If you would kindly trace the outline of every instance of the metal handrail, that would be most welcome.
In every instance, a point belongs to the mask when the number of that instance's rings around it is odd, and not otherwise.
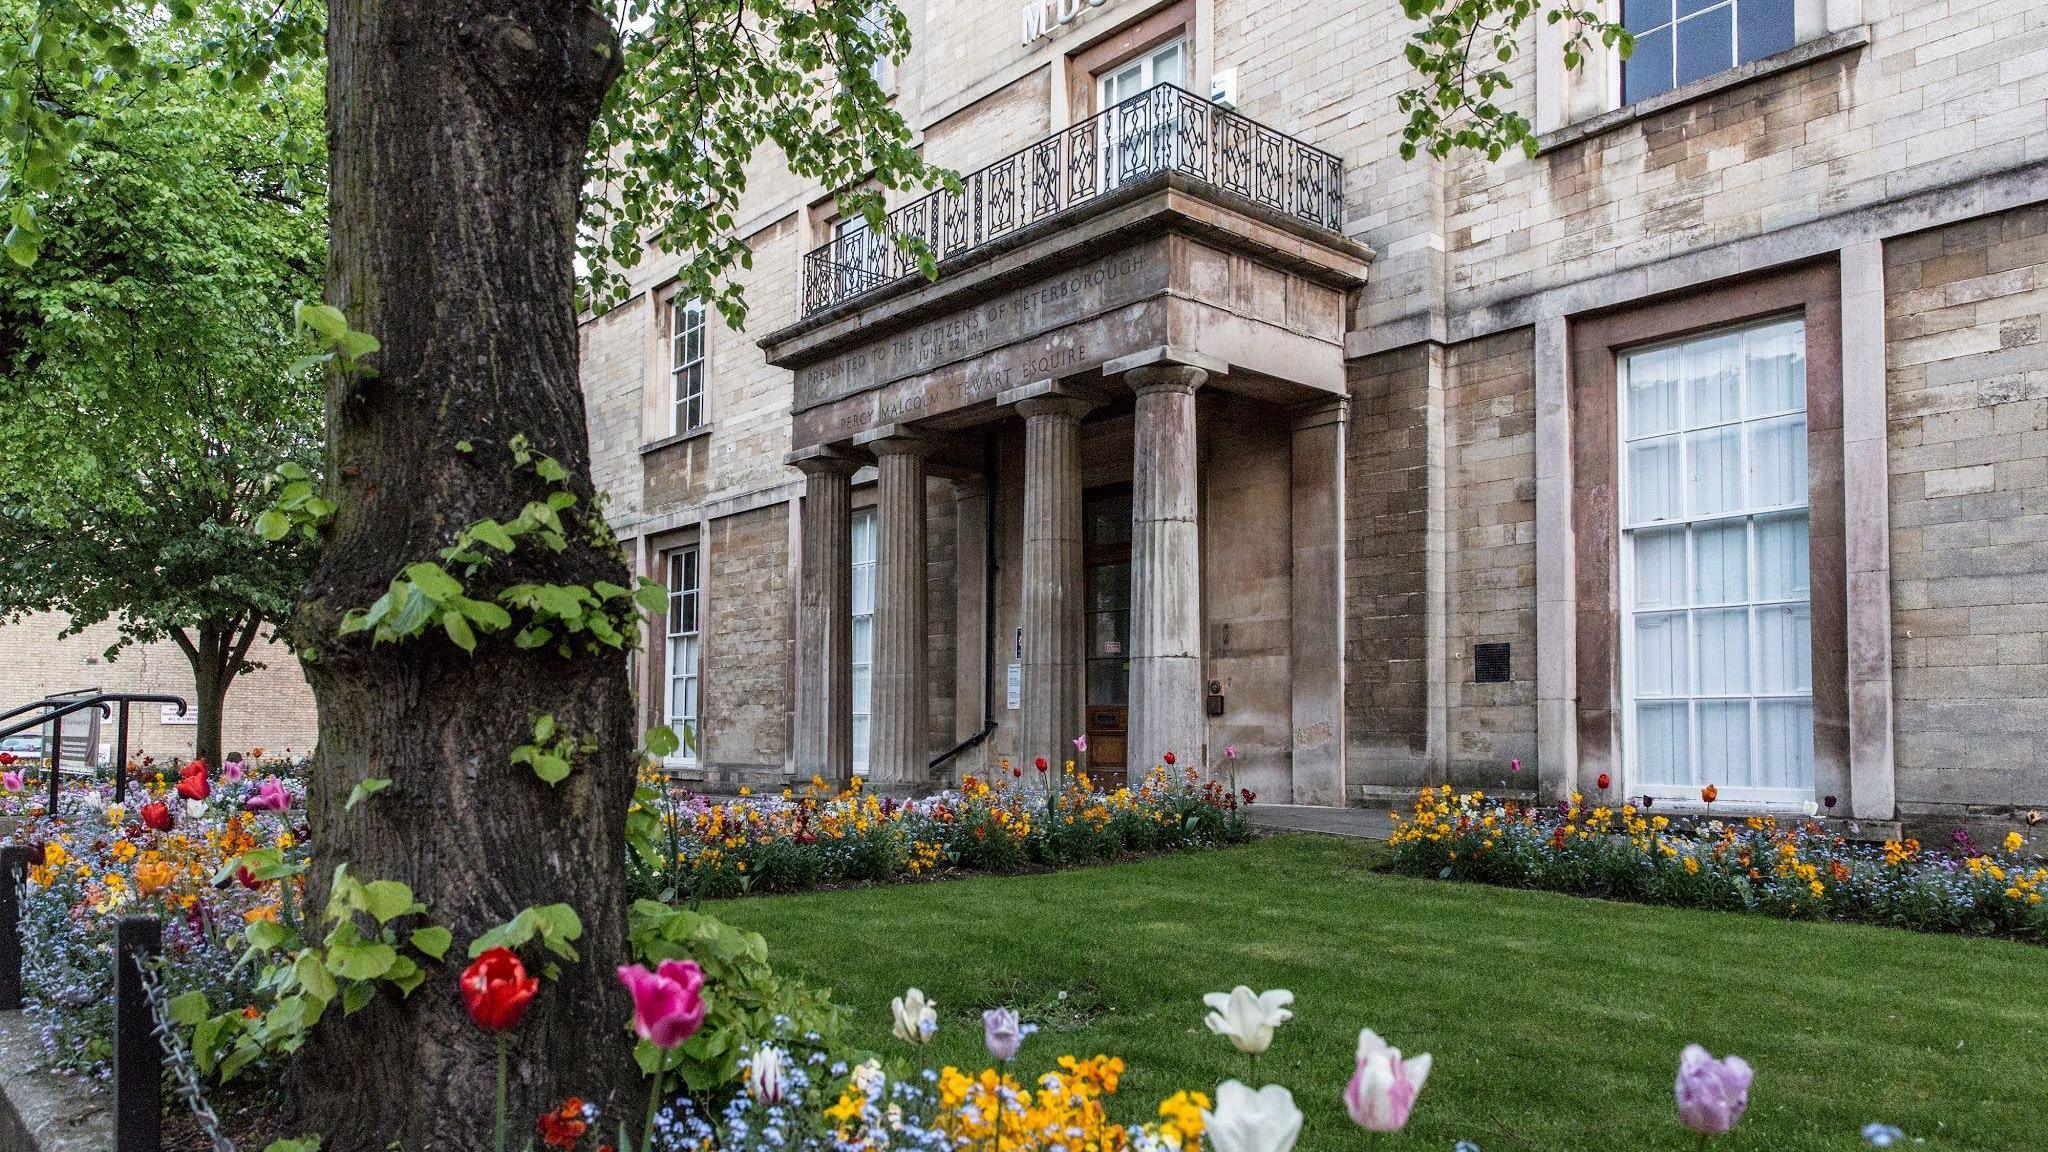
[[[30,720],[0,729],[0,739],[49,724],[53,729],[43,757],[49,779],[49,814],[57,813],[60,796],[62,753],[62,717],[87,708],[98,707],[104,712],[111,710],[117,714],[117,752],[114,758],[115,803],[124,802],[127,777],[127,758],[129,706],[134,703],[174,704],[180,717],[187,713],[189,706],[181,696],[155,693],[100,692],[81,698],[47,697],[30,705],[10,711],[7,716],[18,715],[29,707],[44,706],[48,709]]]
[[[1161,83],[962,178],[960,191],[938,190],[887,213],[882,232],[855,228],[803,256],[800,313],[807,317],[919,273],[920,247],[938,261],[953,258],[1154,176],[1172,171],[1314,227],[1341,232],[1344,173],[1339,158],[1172,84]]]
[[[112,711],[109,705],[133,703],[155,703],[176,705],[181,718],[189,708],[186,701],[174,695],[151,693],[101,693],[90,697],[80,698],[30,719],[0,729],[0,738],[18,734],[44,725],[54,720],[89,707],[100,707],[105,715]],[[52,704],[49,700],[37,701],[38,705]],[[17,714],[24,709],[17,709],[7,715]]]

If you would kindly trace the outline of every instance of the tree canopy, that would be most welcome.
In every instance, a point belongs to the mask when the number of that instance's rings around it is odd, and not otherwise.
[[[249,531],[279,464],[316,465],[321,437],[321,392],[317,374],[292,367],[303,349],[292,328],[290,302],[317,293],[325,261],[325,210],[317,74],[283,78],[263,93],[224,92],[189,71],[146,88],[75,85],[69,110],[90,128],[43,189],[13,202],[34,202],[39,259],[0,265],[0,616],[41,609],[68,612],[74,631],[110,618],[120,628],[115,650],[135,642],[175,639],[193,664],[200,708],[202,754],[218,755],[218,695],[248,663],[258,634],[285,619],[310,570],[312,549],[304,540],[269,547]]]

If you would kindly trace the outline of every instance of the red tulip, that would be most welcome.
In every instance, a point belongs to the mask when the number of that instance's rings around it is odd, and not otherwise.
[[[1171,766],[1176,763],[1175,754],[1171,751],[1166,751],[1163,756],[1164,765]]]
[[[1038,757],[1035,761],[1036,770],[1041,773],[1048,772],[1048,760],[1044,757]]]
[[[168,806],[163,801],[155,801],[143,806],[139,812],[144,824],[149,828],[158,832],[169,832],[173,826],[173,820]]]
[[[1611,782],[1611,776],[1607,773],[1603,772],[1598,775],[1596,782],[1598,789],[1602,791],[1609,789]]]
[[[210,794],[210,787],[203,763],[195,762],[181,774],[182,778],[176,786],[176,792],[187,800],[198,801],[205,801]]]
[[[12,753],[0,751],[0,766],[10,766],[17,760]]]
[[[253,890],[259,888],[262,882],[246,865],[236,867],[235,877],[245,888]]]
[[[466,1007],[473,1020],[485,1029],[499,1030],[513,1027],[522,1018],[537,993],[538,978],[529,976],[515,952],[501,947],[488,950],[471,963],[460,976],[459,988]]]

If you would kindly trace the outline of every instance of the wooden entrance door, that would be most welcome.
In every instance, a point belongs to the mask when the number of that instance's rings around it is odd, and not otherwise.
[[[1103,790],[1113,790],[1128,783],[1127,744],[1129,684],[1131,493],[1128,484],[1088,491],[1084,496],[1084,561],[1086,585],[1086,731],[1089,745],[1084,764],[1092,781]]]

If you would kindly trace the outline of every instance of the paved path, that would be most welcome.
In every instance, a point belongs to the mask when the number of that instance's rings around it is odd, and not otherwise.
[[[1264,829],[1315,832],[1355,838],[1384,840],[1388,838],[1392,827],[1386,810],[1357,807],[1340,808],[1319,806],[1256,803],[1247,810],[1247,819],[1251,824]]]

